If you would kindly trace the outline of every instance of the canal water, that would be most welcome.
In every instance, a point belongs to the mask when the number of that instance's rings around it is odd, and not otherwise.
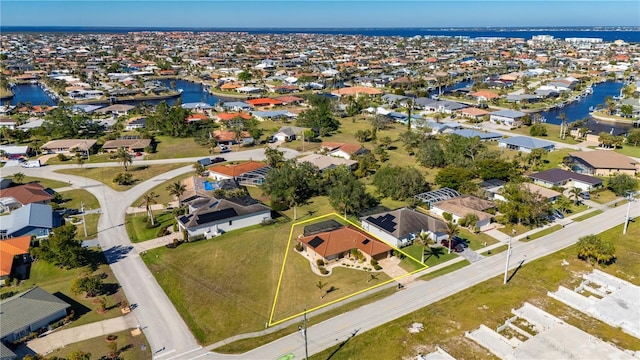
[[[9,101],[11,105],[16,105],[20,103],[24,104],[29,103],[33,106],[36,105],[41,105],[45,104],[50,106],[57,105],[57,101],[55,101],[44,91],[42,87],[37,84],[18,84],[10,89],[15,94]]]

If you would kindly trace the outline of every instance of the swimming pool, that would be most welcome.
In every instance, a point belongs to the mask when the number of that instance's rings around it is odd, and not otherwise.
[[[204,189],[208,191],[212,191],[219,187],[217,185],[217,184],[207,181],[204,181]]]

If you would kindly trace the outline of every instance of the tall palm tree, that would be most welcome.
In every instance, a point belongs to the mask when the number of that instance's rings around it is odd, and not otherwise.
[[[422,244],[421,259],[421,263],[424,264],[425,258],[425,252],[426,246],[430,244],[431,243],[431,239],[429,237],[427,232],[421,231],[416,240],[421,246]]]
[[[580,188],[574,187],[570,190],[569,195],[570,195],[569,198],[573,198],[575,203],[577,204],[579,197],[579,196],[582,191]]]
[[[448,236],[448,252],[450,255],[452,248],[452,239],[455,235],[459,234],[459,228],[458,224],[451,222],[453,221],[449,221],[446,223],[447,227],[446,232]]]
[[[170,195],[175,196],[177,201],[178,201],[178,206],[180,206],[180,198],[184,193],[186,190],[186,186],[179,181],[172,183],[168,186],[166,188]]]
[[[21,172],[18,172],[13,175],[13,182],[20,184],[24,181],[25,178],[25,174]]]
[[[128,167],[132,164],[133,158],[131,154],[123,147],[122,147],[117,150],[116,157],[118,160],[118,164],[123,164],[126,173],[128,171]]]
[[[143,195],[143,199],[140,205],[140,206],[144,205],[146,209],[149,221],[153,227],[155,223],[153,216],[152,209],[152,205],[157,203],[156,198],[159,196],[152,191]]]

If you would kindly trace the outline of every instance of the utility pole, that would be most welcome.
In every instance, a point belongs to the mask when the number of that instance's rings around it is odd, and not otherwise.
[[[625,222],[623,230],[623,235],[625,235],[626,234],[630,218],[630,210],[631,204],[633,200],[633,197],[631,192],[627,192],[628,206],[625,218]]]
[[[86,239],[87,236],[87,232],[86,221],[84,208],[84,204],[85,203],[81,202],[81,212],[83,225],[84,231],[84,235]]]
[[[509,264],[511,253],[511,242],[512,238],[510,237],[509,236],[508,244],[507,255],[505,269],[504,276],[504,280],[503,284],[507,284],[507,279]]]
[[[308,360],[308,348],[307,329],[307,321],[306,310],[305,308],[303,315],[303,325],[299,325],[298,327],[299,331],[302,331],[302,334],[304,338],[305,346],[305,360]]]

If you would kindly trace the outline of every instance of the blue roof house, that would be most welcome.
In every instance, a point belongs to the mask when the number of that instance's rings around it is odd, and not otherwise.
[[[470,129],[464,129],[460,130],[456,130],[451,133],[462,137],[469,138],[479,137],[481,141],[489,141],[502,139],[502,134],[491,132],[487,132]]]
[[[530,137],[524,136],[517,136],[500,140],[499,141],[499,147],[519,151],[526,153],[531,153],[535,149],[543,149],[547,151],[551,151],[555,149],[555,145],[551,142]]]
[[[37,238],[46,238],[55,225],[60,225],[60,218],[54,219],[54,213],[50,205],[31,203],[15,210],[10,214],[2,217],[0,221],[0,236],[5,237],[15,237],[27,235],[31,235]]]

